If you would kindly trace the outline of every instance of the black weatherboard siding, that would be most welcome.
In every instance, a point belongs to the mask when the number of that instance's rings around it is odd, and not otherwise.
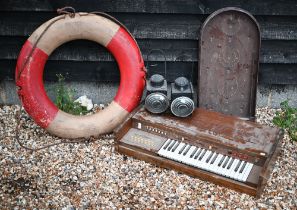
[[[254,0],[247,1],[243,0],[199,0],[117,0],[113,1],[107,0],[87,0],[83,1],[67,0],[54,1],[46,0],[0,0],[0,80],[13,80],[17,56],[24,42],[37,27],[49,19],[57,16],[56,9],[65,6],[72,6],[78,11],[101,11],[106,12],[115,17],[124,24],[136,38],[145,60],[147,60],[147,53],[152,49],[161,49],[165,52],[167,60],[167,79],[171,81],[181,75],[193,78],[194,83],[196,82],[198,61],[197,57],[199,32],[202,24],[208,15],[218,9],[228,6],[234,6],[242,8],[252,13],[260,24],[262,42],[260,60],[259,84],[297,84],[297,1],[273,0],[266,0],[262,1]],[[120,76],[117,65],[110,53],[98,44],[84,40],[78,40],[61,45],[50,57],[46,65],[44,79],[48,81],[55,81],[57,73],[67,74],[66,79],[74,81],[119,81]],[[156,53],[149,55],[150,64],[158,64],[150,68],[151,72],[162,71],[164,60],[162,55]],[[190,76],[192,72],[192,62],[194,62],[194,75]]]

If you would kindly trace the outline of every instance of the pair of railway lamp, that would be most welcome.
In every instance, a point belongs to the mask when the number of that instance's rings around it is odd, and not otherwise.
[[[195,105],[193,100],[194,94],[193,86],[191,82],[186,78],[182,76],[175,79],[174,83],[168,84],[166,79],[162,75],[158,74],[153,74],[147,81],[146,88],[147,92],[145,100],[145,107],[149,112],[157,114],[163,113],[167,111],[170,105],[170,109],[173,114],[178,117],[186,117],[190,115],[195,109]],[[147,70],[149,70],[149,55],[156,51],[162,54],[164,58],[164,74],[166,78],[167,65],[165,53],[159,49],[152,49],[147,55]],[[192,61],[192,73],[193,75],[194,64]],[[176,58],[175,61],[181,56],[186,56],[182,54]]]
[[[169,86],[166,79],[162,75],[158,74],[153,74],[147,82],[147,95],[145,99],[145,107],[149,112],[158,114],[161,113],[166,112],[170,105],[170,109],[173,114],[178,117],[187,117],[193,112],[195,107],[193,99],[193,86],[191,82],[187,78],[183,77],[179,77]]]

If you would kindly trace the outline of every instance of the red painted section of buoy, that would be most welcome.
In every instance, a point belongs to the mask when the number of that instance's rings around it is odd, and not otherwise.
[[[106,47],[112,53],[116,60],[119,66],[121,78],[120,79],[120,85],[117,93],[114,99],[119,105],[129,112],[131,112],[139,103],[141,99],[143,89],[145,85],[145,78],[144,63],[138,47],[134,40],[126,30],[121,27]]]
[[[18,94],[24,107],[27,112],[34,120],[37,124],[44,128],[46,128],[55,117],[58,111],[58,109],[54,104],[48,97],[44,88],[43,81],[43,70],[46,62],[48,58],[48,55],[40,49],[35,48],[31,56],[30,55],[31,50],[32,52],[33,45],[27,40],[23,46],[18,58],[16,68],[15,74],[16,84],[19,87]],[[29,60],[25,63],[28,58],[29,56]],[[21,74],[19,74],[21,70]]]

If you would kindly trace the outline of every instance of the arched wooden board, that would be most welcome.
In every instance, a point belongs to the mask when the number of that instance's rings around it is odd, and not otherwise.
[[[259,26],[255,18],[247,12],[241,9],[232,7],[228,7],[219,10],[210,15],[204,23],[201,29],[201,34],[199,50],[200,61],[198,79],[198,93],[199,107],[201,107],[251,120],[255,118],[256,95],[259,60],[260,36],[260,31]]]

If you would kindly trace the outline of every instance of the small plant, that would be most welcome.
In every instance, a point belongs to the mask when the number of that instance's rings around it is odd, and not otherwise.
[[[290,107],[288,103],[288,99],[280,104],[281,108],[281,111],[276,112],[276,115],[273,119],[273,123],[279,127],[284,129],[287,130],[288,133],[290,137],[293,141],[297,141],[297,108]]]
[[[74,102],[74,95],[75,91],[73,89],[67,88],[65,86],[65,82],[64,84],[65,79],[63,75],[59,74],[57,74],[58,79],[58,83],[55,88],[55,103],[59,109],[70,114],[77,115],[87,114],[89,112],[86,107],[80,105],[80,103],[76,102]]]

